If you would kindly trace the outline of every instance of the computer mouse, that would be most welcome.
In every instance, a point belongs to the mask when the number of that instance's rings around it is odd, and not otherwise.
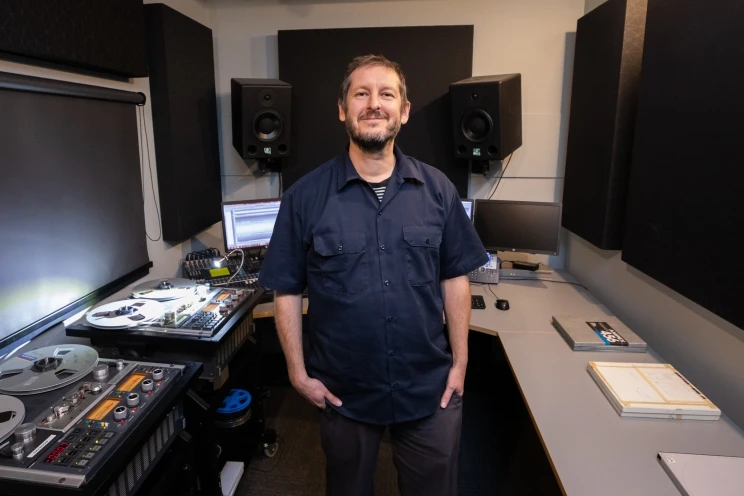
[[[509,305],[509,301],[504,299],[497,299],[495,305],[496,308],[504,311],[509,310],[510,306]]]

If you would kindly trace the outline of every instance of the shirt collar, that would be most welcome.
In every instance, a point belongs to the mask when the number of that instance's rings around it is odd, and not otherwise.
[[[404,179],[412,179],[424,184],[423,177],[417,165],[413,163],[410,159],[403,154],[397,145],[394,145],[394,152],[396,163],[393,173]],[[342,156],[343,159],[337,168],[337,177],[338,189],[341,189],[349,182],[356,179],[362,180],[350,159],[347,145],[346,150]]]

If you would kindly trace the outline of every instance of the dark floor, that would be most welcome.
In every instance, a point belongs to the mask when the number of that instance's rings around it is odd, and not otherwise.
[[[460,459],[459,496],[548,496],[561,494],[528,414],[496,338],[471,333],[471,353],[463,407],[463,422]],[[320,445],[319,426],[319,412],[290,387],[280,384],[271,387],[271,396],[265,403],[267,426],[276,429],[279,436],[280,450],[274,458],[255,457],[247,467],[236,494],[248,496],[321,496],[325,494],[325,459]],[[397,496],[396,477],[389,440],[386,435],[381,446],[375,478],[375,492],[377,496]]]

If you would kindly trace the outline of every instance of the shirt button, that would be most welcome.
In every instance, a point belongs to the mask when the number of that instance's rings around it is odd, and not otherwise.
[[[390,281],[389,280],[385,280],[384,283],[385,286],[389,286],[390,285]]]
[[[398,387],[397,383],[392,383],[392,388],[395,389]]]
[[[425,243],[428,244],[430,243],[430,239],[428,238],[426,238]]]
[[[381,251],[382,250],[385,250],[385,246],[384,244],[380,246]]]
[[[341,252],[342,252],[343,248],[343,246],[341,245],[338,246],[338,251]],[[428,243],[428,240],[427,241]]]
[[[389,352],[389,356],[394,356],[395,352],[391,350]]]
[[[388,322],[393,322],[395,320],[394,317],[390,316],[387,318]]]
[[[382,215],[382,211],[380,211],[379,210],[378,215]]]

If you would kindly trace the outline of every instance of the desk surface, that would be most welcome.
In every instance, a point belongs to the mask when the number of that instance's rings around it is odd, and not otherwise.
[[[718,421],[671,420],[620,417],[586,371],[587,361],[659,362],[654,353],[625,353],[573,352],[557,332],[549,333],[504,333],[500,336],[506,355],[547,454],[564,492],[571,496],[621,496],[634,495],[679,496],[679,492],[656,459],[658,451],[744,456],[744,433],[724,416]]]
[[[487,334],[496,335],[506,332],[554,332],[551,322],[553,315],[564,314],[591,314],[595,317],[613,315],[610,311],[596,300],[589,292],[578,285],[536,280],[505,280],[496,285],[471,284],[471,294],[483,296],[486,304],[485,309],[471,311],[470,328]],[[493,291],[499,298],[509,300],[510,310],[500,311],[494,306],[496,299],[490,292]],[[556,272],[549,279],[557,281],[574,281],[563,272]]]

